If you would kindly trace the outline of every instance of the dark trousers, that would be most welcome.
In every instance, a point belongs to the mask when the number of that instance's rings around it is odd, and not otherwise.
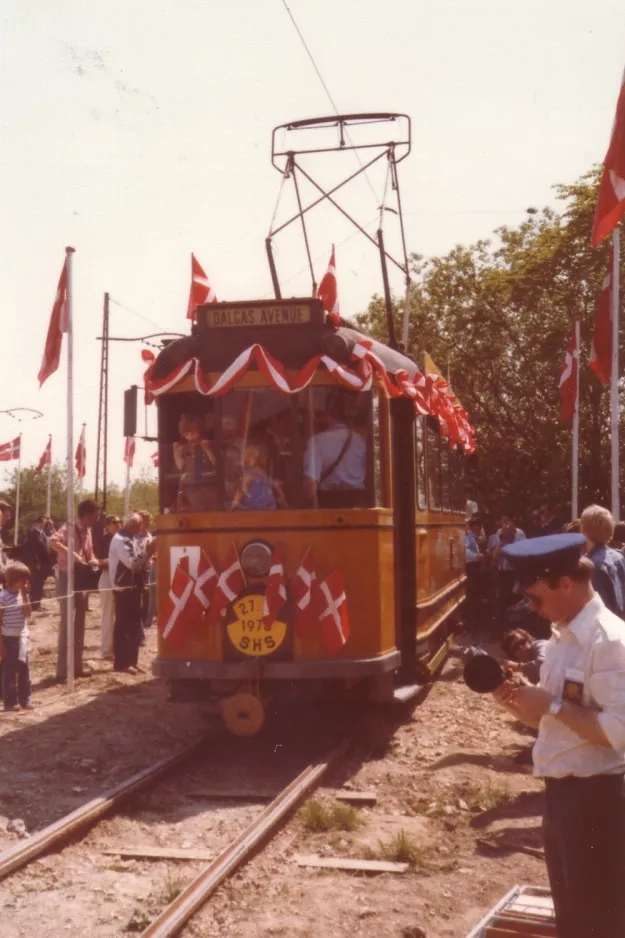
[[[86,610],[86,593],[77,591],[74,595],[74,670],[75,676],[80,676],[82,672]],[[60,617],[57,650],[57,678],[61,680],[67,680],[67,599],[59,597]],[[67,571],[60,571],[57,581],[57,596],[62,597],[67,596]]]
[[[31,694],[31,686],[28,659],[24,662],[19,660],[20,637],[2,636],[5,647],[5,655],[2,661],[2,688],[3,704],[5,709],[13,707],[18,703],[23,706],[30,702]]]
[[[115,613],[113,649],[114,647],[114,670],[124,670],[130,666],[137,666],[139,647],[142,636],[141,611],[141,586],[130,587],[114,593]]]
[[[604,775],[585,778],[546,779],[546,807],[543,825],[546,859],[555,912],[558,938],[617,938],[625,934],[625,797],[623,776]]]
[[[43,571],[31,571],[31,606],[33,611],[39,611],[42,597],[43,597],[43,589],[46,577]]]

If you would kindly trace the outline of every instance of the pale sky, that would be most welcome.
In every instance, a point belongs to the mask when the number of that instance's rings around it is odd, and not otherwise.
[[[0,443],[24,431],[24,466],[35,463],[52,431],[56,462],[66,448],[65,354],[58,372],[39,391],[37,378],[51,307],[67,244],[74,246],[75,396],[74,435],[87,422],[88,488],[94,481],[103,293],[111,294],[111,335],[134,337],[161,330],[185,331],[191,250],[205,268],[220,300],[251,299],[272,295],[264,244],[281,182],[269,159],[272,127],[287,121],[334,113],[281,0],[109,0],[104,5],[75,0],[4,0],[0,9],[0,201],[1,209],[0,286],[4,356],[0,370],[0,409],[25,405],[43,410],[45,418],[20,424],[0,414]],[[605,155],[625,57],[625,4],[614,0],[287,0],[340,112],[403,111],[412,118],[413,153],[399,166],[409,250],[433,256],[488,235],[497,225],[521,223],[526,207],[553,204],[552,184],[573,181]],[[310,220],[317,279],[321,278],[334,240],[342,314],[358,313],[382,286],[375,250],[329,207]],[[111,344],[109,477],[123,483],[122,391],[142,379],[141,344]],[[295,227],[275,239],[284,295],[309,293],[301,234]],[[374,223],[384,180],[371,173],[376,198],[364,182],[345,201],[363,222]],[[149,465],[154,445],[139,441],[137,465]],[[353,171],[358,166],[348,153],[337,170]],[[333,168],[308,163],[326,179]],[[401,275],[393,276],[393,289],[402,292]]]

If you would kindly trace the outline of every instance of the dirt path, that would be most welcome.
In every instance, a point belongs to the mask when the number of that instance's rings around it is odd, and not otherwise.
[[[291,938],[421,938],[420,928],[428,938],[463,938],[489,907],[516,882],[545,884],[544,861],[517,848],[540,848],[541,785],[515,757],[530,746],[533,738],[490,702],[471,694],[459,680],[457,667],[451,661],[424,701],[399,723],[392,714],[371,713],[352,753],[316,800],[331,809],[336,791],[342,787],[376,792],[377,804],[340,817],[338,823],[357,829],[314,831],[311,819],[294,818],[268,847],[227,883],[183,931],[184,938],[283,936]],[[110,663],[99,660],[98,598],[91,596],[85,658],[95,671],[93,678],[79,680],[74,697],[49,681],[54,672],[57,617],[55,601],[33,624],[34,712],[0,714],[0,849],[18,841],[19,834],[9,829],[20,819],[32,833],[203,732],[210,724],[194,704],[167,705],[163,686],[148,676],[113,675]],[[45,858],[0,884],[0,920],[5,938],[93,934],[103,938],[127,933],[153,915],[155,899],[179,890],[198,866],[172,861],[115,860],[101,850],[141,836],[142,843],[217,851],[232,827],[232,809],[246,820],[251,806],[231,806],[200,796],[208,780],[224,782],[224,760],[217,752],[200,767],[193,765],[182,792],[172,779],[151,798],[99,826],[80,847]],[[407,858],[411,864],[408,873],[371,876],[299,868],[294,861],[300,855]],[[251,744],[247,753],[250,784],[256,782],[260,758]],[[154,653],[155,635],[152,629],[140,659],[147,668]],[[245,770],[228,770],[238,788]],[[93,897],[101,897],[100,912],[94,915]]]

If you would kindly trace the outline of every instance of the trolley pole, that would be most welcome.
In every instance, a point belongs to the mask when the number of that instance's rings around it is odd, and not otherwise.
[[[94,498],[97,503],[100,489],[100,469],[102,472],[102,507],[106,511],[107,493],[108,419],[109,360],[109,292],[104,294],[100,383],[97,440],[95,490]]]

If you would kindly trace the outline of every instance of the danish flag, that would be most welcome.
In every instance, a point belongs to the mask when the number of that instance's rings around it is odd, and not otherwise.
[[[170,641],[172,645],[179,644],[186,634],[186,630],[190,622],[189,604],[194,588],[194,581],[184,569],[178,564],[175,569],[162,617],[158,617],[163,624],[162,637]]]
[[[266,625],[271,625],[276,619],[284,607],[287,598],[285,574],[281,553],[279,548],[274,548],[269,573],[264,600],[263,621]]]
[[[609,148],[604,161],[593,225],[592,244],[596,247],[618,224],[625,210],[625,76],[624,74],[619,95]]]
[[[219,578],[218,574],[212,562],[204,550],[201,550],[198,565],[197,576],[195,580],[191,599],[195,609],[203,615],[210,607],[215,593]]]
[[[345,645],[350,635],[350,630],[347,600],[344,588],[342,573],[337,570],[319,584],[319,620],[321,624],[321,636],[324,647],[328,653],[336,653]]]
[[[86,474],[86,455],[85,424],[83,424],[81,434],[75,453],[75,467],[79,478],[84,478]]]
[[[315,591],[318,589],[311,548],[307,548],[291,585],[291,591],[295,607],[295,631],[300,632],[305,631],[316,621],[315,598]]]
[[[191,256],[191,266],[192,272],[190,292],[188,301],[187,318],[192,320],[196,320],[196,308],[203,304],[218,302],[217,298],[203,269],[193,254]]]
[[[241,591],[247,585],[240,562],[236,547],[233,543],[228,554],[224,571],[219,575],[212,601],[209,615],[211,624],[217,623],[225,616],[228,606],[237,598]]]
[[[132,468],[134,462],[134,458],[136,449],[136,445],[134,437],[126,437],[125,439],[124,458],[124,462],[129,466],[127,467]]]
[[[317,296],[322,302],[323,308],[328,314],[329,319],[337,326],[340,324],[340,309],[338,297],[338,293],[336,273],[335,250],[333,244],[330,260],[326,271],[319,285],[317,292]]]
[[[613,249],[610,249],[608,270],[604,278],[601,291],[598,297],[589,366],[603,384],[609,384],[611,379],[612,361],[612,349],[611,284],[613,265]]]
[[[0,445],[0,461],[7,461],[20,458],[20,445],[21,437],[19,436],[7,443]]]
[[[51,465],[52,457],[52,436],[50,435],[46,446],[41,456],[38,464],[34,471],[37,473],[41,473],[45,467]]]
[[[46,379],[58,369],[61,354],[63,333],[68,332],[67,301],[67,259],[64,263],[58,284],[46,338],[43,357],[38,376],[39,383],[41,388]]]
[[[560,378],[559,386],[561,398],[561,417],[562,421],[567,421],[573,419],[577,404],[577,376],[579,360],[579,351],[576,340],[576,329],[574,324],[572,333],[567,350],[564,367],[563,371]]]

